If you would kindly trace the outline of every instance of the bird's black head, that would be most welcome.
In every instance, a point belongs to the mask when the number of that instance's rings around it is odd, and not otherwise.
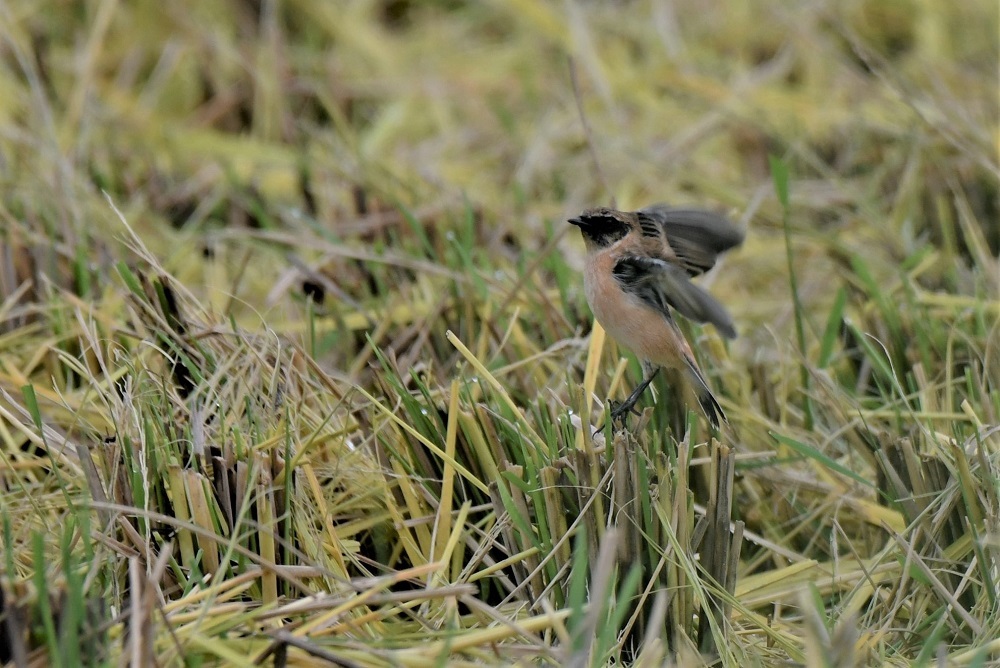
[[[631,226],[624,213],[613,209],[604,208],[586,210],[579,216],[568,220],[568,222],[580,228],[588,248],[601,248],[609,246],[624,237],[631,230]]]

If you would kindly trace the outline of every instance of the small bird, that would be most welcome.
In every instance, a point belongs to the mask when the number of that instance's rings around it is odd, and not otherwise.
[[[699,323],[711,322],[726,338],[735,338],[736,330],[729,315],[717,300],[689,279],[712,269],[719,254],[743,243],[744,233],[724,217],[704,210],[675,208],[659,204],[632,213],[606,208],[589,209],[568,222],[580,228],[587,248],[584,282],[586,297],[597,320],[611,336],[638,356],[643,363],[644,379],[624,402],[613,409],[611,414],[613,421],[631,411],[641,395],[663,367],[679,371],[693,390],[703,411],[715,428],[726,418],[697,364],[690,347],[674,319],[672,310]]]

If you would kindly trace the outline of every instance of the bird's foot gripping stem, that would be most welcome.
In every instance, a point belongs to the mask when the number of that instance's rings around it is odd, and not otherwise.
[[[634,399],[623,401],[625,402],[610,401],[610,417],[613,422],[617,421],[630,414],[639,415],[642,413],[635,407],[638,397]]]
[[[610,421],[613,426],[624,419],[628,414],[641,415],[641,411],[635,408],[638,397],[635,400],[620,402],[609,400],[610,414]],[[603,423],[593,431],[596,434],[602,432],[607,423]]]

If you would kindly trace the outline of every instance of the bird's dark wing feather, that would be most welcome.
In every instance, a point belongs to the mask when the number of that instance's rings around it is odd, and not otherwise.
[[[618,261],[612,273],[625,291],[634,295],[669,318],[671,307],[684,316],[699,323],[711,322],[727,338],[736,338],[736,330],[730,317],[721,304],[705,290],[691,282],[684,268],[667,261],[648,257],[626,256]]]
[[[662,230],[662,235],[673,250],[689,275],[696,276],[712,268],[718,255],[742,243],[745,234],[725,217],[705,210],[677,208],[659,204],[640,209],[637,213],[641,230],[645,236],[656,236],[657,229]]]

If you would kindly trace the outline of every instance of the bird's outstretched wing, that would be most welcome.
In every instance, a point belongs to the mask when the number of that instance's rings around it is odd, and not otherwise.
[[[736,338],[737,332],[729,315],[718,301],[702,288],[692,283],[685,268],[661,259],[637,256],[627,256],[619,259],[613,270],[614,275],[625,291],[636,296],[645,303],[670,318],[671,307],[684,316],[699,323],[711,322],[726,338]]]
[[[705,210],[678,208],[673,208],[663,204],[656,204],[637,211],[641,230],[644,236],[659,237],[671,248],[688,275],[697,276],[712,268],[719,254],[741,244],[745,234],[725,217]]]

